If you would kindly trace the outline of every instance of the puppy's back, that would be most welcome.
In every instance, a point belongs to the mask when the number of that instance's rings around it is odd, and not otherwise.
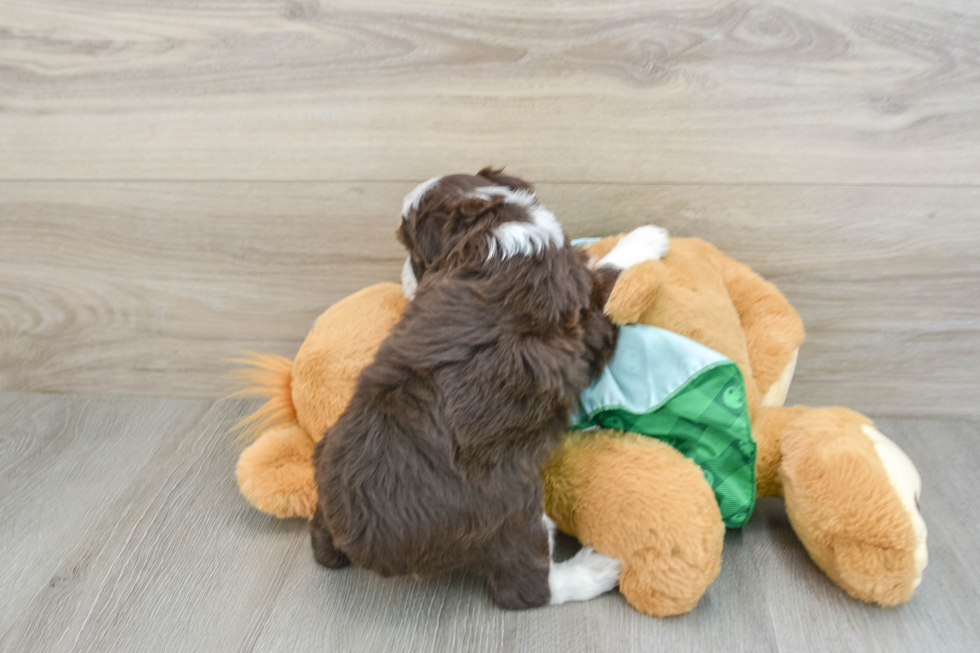
[[[590,278],[576,252],[558,250],[547,263],[517,259],[501,262],[495,275],[472,278],[465,274],[433,275],[420,289],[419,295],[379,350],[375,362],[364,370],[348,410],[327,433],[318,460],[321,495],[337,545],[357,564],[385,574],[429,574],[471,563],[485,542],[515,514],[539,512],[542,501],[539,470],[567,422],[567,416],[589,376],[581,323],[591,295]]]

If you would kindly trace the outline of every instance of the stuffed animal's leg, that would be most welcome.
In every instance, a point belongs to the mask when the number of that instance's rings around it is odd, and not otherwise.
[[[317,496],[312,459],[314,447],[314,442],[308,433],[297,424],[271,429],[265,432],[241,454],[235,471],[241,492],[252,505],[262,511],[280,518],[295,517],[312,517],[316,506]]]
[[[582,543],[623,563],[619,581],[621,593],[638,611],[657,616],[684,614],[695,606],[719,571],[725,530],[714,494],[699,468],[673,448],[654,439],[638,435],[608,431],[592,431],[568,435],[545,468],[546,510],[560,529],[577,537]]]
[[[880,433],[865,416],[842,408],[824,408],[805,411],[787,424],[781,435],[782,460],[778,471],[788,515],[795,531],[818,566],[855,598],[884,605],[895,605],[908,600],[919,583],[927,561],[926,530],[918,505],[920,478],[912,462],[893,442]]]

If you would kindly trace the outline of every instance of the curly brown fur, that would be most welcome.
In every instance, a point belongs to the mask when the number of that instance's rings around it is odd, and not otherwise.
[[[351,563],[384,575],[428,575],[466,566],[485,576],[491,598],[502,607],[516,609],[543,605],[550,601],[548,532],[542,527],[543,493],[540,470],[564,429],[581,392],[611,356],[617,332],[601,310],[617,272],[591,272],[584,254],[569,247],[563,235],[534,253],[504,256],[502,241],[494,241],[495,229],[506,223],[534,223],[539,206],[486,191],[493,188],[530,191],[530,185],[487,168],[477,175],[446,176],[410,210],[399,231],[419,283],[416,297],[362,375],[349,406],[316,447],[315,462],[320,504],[311,525],[315,559],[331,568]]]

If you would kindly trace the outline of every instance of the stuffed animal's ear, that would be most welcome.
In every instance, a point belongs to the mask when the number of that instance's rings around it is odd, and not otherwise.
[[[503,168],[495,169],[491,166],[487,166],[480,170],[477,174],[487,179],[497,185],[506,187],[512,190],[522,190],[530,192],[534,191],[533,185],[519,178],[511,176],[503,175]]]
[[[655,301],[660,288],[664,282],[667,273],[661,260],[649,260],[624,270],[619,276],[605,305],[605,313],[613,322],[619,325],[637,323]]]

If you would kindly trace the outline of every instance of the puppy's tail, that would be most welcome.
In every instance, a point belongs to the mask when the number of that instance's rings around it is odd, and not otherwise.
[[[250,396],[266,397],[267,401],[253,413],[245,417],[230,430],[242,429],[237,438],[248,440],[254,439],[264,430],[275,425],[285,425],[295,423],[297,419],[292,397],[292,373],[293,361],[281,356],[248,352],[245,357],[229,361],[241,366],[231,372],[234,383],[241,388],[233,393],[228,398]]]

